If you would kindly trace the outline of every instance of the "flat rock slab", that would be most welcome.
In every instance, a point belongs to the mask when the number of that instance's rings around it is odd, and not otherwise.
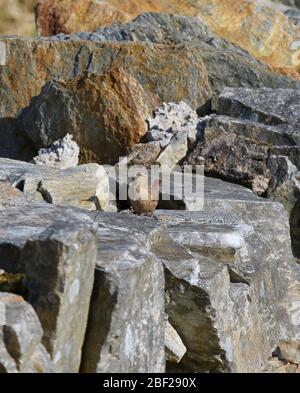
[[[47,167],[9,159],[0,158],[0,181],[5,181],[22,190],[24,198],[31,203],[37,203],[44,202],[57,205],[73,206],[90,210],[100,210],[115,211],[116,207],[114,201],[110,201],[109,194],[109,180],[106,172],[104,168],[97,164],[88,164],[62,170]],[[16,204],[19,201],[15,200]]]
[[[50,354],[56,368],[63,372],[77,372],[79,368],[81,359],[81,350],[84,338],[94,277],[96,258],[95,225],[83,212],[49,205],[33,205],[26,207],[15,207],[1,212],[0,266],[7,272],[23,272],[25,276],[25,283],[28,293],[28,300],[36,311],[43,329],[43,343]]]
[[[294,128],[299,129],[300,127],[300,89],[259,89],[255,90],[244,88],[226,88],[221,94],[218,99],[217,110],[218,114],[226,115],[232,117],[246,119],[256,122],[274,126],[282,124],[288,124],[294,126]]]

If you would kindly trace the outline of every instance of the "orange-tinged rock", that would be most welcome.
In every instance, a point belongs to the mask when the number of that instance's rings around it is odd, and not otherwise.
[[[257,0],[191,0],[187,1],[175,0],[109,0],[100,3],[96,0],[39,0],[39,9],[38,18],[39,30],[42,35],[56,34],[60,32],[69,33],[81,31],[91,31],[101,26],[106,26],[114,22],[122,22],[132,20],[139,14],[145,12],[161,12],[199,17],[206,21],[213,32],[247,50],[255,57],[272,66],[274,70],[292,76],[300,70],[300,28],[291,23],[287,17],[282,13],[266,6],[261,6]]]
[[[37,147],[48,145],[65,135],[66,130],[73,135],[80,148],[81,162],[117,163],[119,157],[127,153],[128,149],[140,141],[147,131],[145,119],[150,116],[159,103],[159,97],[145,90],[135,78],[128,74],[121,68],[114,68],[103,75],[87,74],[68,81],[53,81],[46,85],[39,97],[33,99],[29,109],[24,113],[22,118],[25,129]]]

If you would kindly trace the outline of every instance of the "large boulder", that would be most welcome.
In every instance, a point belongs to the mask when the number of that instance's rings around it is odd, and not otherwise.
[[[140,141],[147,131],[145,119],[152,115],[152,112],[158,104],[159,100],[156,96],[144,90],[140,83],[133,77],[121,69],[117,68],[102,76],[93,74],[86,76],[80,76],[74,80],[61,82],[51,82],[45,85],[40,95],[32,100],[29,110],[25,111],[22,116],[23,127],[37,147],[47,146],[65,135],[66,129],[72,135],[80,147],[81,162],[94,162],[111,164],[117,162],[119,157],[127,153],[128,149]]]
[[[280,88],[291,88],[300,87],[297,82],[273,73],[264,65],[239,48],[213,35],[199,19],[177,16],[145,14],[130,24],[117,26],[102,33],[32,40],[9,38],[3,38],[1,42],[6,54],[5,65],[0,67],[0,81],[3,88],[0,94],[0,136],[4,141],[0,148],[1,156],[26,160],[33,158],[39,148],[48,148],[55,140],[65,136],[68,132],[72,133],[81,150],[81,162],[96,161],[101,164],[107,157],[112,161],[141,139],[146,131],[144,122],[155,106],[162,102],[176,102],[183,101],[203,115],[210,112],[210,99],[220,93],[225,86],[259,88],[263,87]],[[122,41],[126,42],[98,42],[107,40]],[[17,95],[9,93],[13,90],[18,91]],[[137,40],[146,42],[128,42]],[[17,67],[22,61],[22,68]],[[109,144],[109,149],[102,147]],[[95,113],[98,121],[94,121]]]
[[[87,322],[90,300],[93,284],[96,258],[95,226],[92,220],[87,217],[82,213],[49,205],[34,205],[30,207],[16,207],[6,210],[1,213],[0,267],[10,273],[25,273],[25,284],[28,294],[28,300],[37,313],[43,329],[43,343],[50,354],[55,368],[63,372],[78,372],[81,360],[81,353]]]
[[[185,164],[196,165],[200,157],[205,159],[205,170],[206,174],[241,184],[251,189],[258,194],[280,202],[285,206],[290,216],[294,255],[299,256],[299,242],[298,238],[299,230],[299,178],[300,174],[299,149],[300,136],[299,131],[299,89],[260,89],[259,90],[226,88],[215,102],[216,114],[207,119],[204,132],[204,137],[186,157]]]
[[[166,309],[170,322],[179,334],[187,348],[187,353],[175,370],[190,371],[219,371],[260,372],[277,346],[282,346],[286,357],[297,362],[298,357],[296,348],[299,343],[299,265],[294,261],[290,246],[289,223],[287,214],[281,204],[259,198],[245,188],[206,177],[203,211],[194,212],[157,211],[157,215],[165,226],[152,237],[153,250],[164,262],[166,278]]]
[[[94,289],[92,297],[81,368],[81,372],[115,372],[119,373],[134,372],[152,372],[160,373],[165,371],[165,330],[164,295],[164,279],[162,266],[155,256],[147,247],[147,236],[142,234],[147,227],[142,218],[136,218],[126,214],[115,215],[107,214],[97,214],[94,218],[98,224],[97,241],[98,250]],[[150,220],[150,228],[155,227],[155,223]]]
[[[282,13],[257,1],[229,0],[209,0],[193,0],[186,3],[175,0],[165,0],[158,3],[154,1],[145,2],[141,0],[135,1],[110,0],[103,4],[96,1],[68,0],[61,1],[55,0],[40,0],[37,15],[40,33],[47,35],[62,33],[72,33],[80,31],[93,31],[99,26],[106,26],[116,22],[131,20],[143,12],[165,12],[171,14],[179,14],[187,16],[195,16],[204,19],[213,32],[247,50],[257,58],[284,72],[292,72],[297,77],[297,67],[300,63],[299,56],[299,48],[292,46],[299,38],[299,29]],[[76,15],[76,9],[82,10]]]

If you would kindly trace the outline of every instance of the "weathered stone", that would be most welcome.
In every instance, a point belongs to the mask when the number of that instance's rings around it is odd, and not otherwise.
[[[85,344],[83,350],[82,372],[164,372],[165,368],[164,336],[165,328],[164,299],[164,283],[162,267],[155,257],[146,247],[147,239],[143,233],[147,227],[146,218],[133,217],[126,214],[121,214],[117,216],[109,214],[93,216],[99,225],[97,238],[98,250],[96,274]],[[148,219],[151,228],[153,228],[152,220]]]
[[[95,225],[83,212],[49,205],[34,205],[25,209],[21,207],[8,209],[1,213],[0,266],[8,272],[25,272],[25,283],[28,293],[28,300],[34,308],[40,320],[43,330],[43,343],[50,354],[54,365],[61,372],[77,372],[79,368],[81,359],[81,350],[83,343],[88,315],[90,299],[93,285],[96,256]]]
[[[183,128],[174,135],[173,136],[168,145],[163,151],[160,155],[157,160],[163,168],[164,167],[167,169],[172,169],[186,156],[188,149],[188,129]]]
[[[146,139],[149,141],[159,141],[162,148],[166,148],[175,134],[183,129],[185,129],[191,143],[195,142],[197,137],[199,119],[196,112],[189,107],[184,101],[179,103],[164,103],[162,106],[155,110],[153,117],[148,119],[148,125],[149,129],[146,135]]]
[[[61,138],[67,129],[74,138],[80,147],[82,162],[93,162],[112,164],[116,163],[119,157],[125,154],[131,146],[139,142],[147,130],[145,120],[152,112],[158,102],[158,98],[144,90],[137,80],[119,68],[110,71],[103,76],[91,75],[79,77],[71,81],[61,82],[51,82],[44,87],[40,96],[33,99],[28,110],[22,114],[23,127],[37,147],[48,145],[56,139]]]
[[[167,320],[166,325],[165,337],[166,355],[166,360],[172,363],[179,363],[185,354],[186,352],[186,348],[183,343],[180,337],[176,331]]]
[[[280,202],[285,206],[290,215],[293,250],[297,257],[299,254],[299,213],[298,209],[300,168],[299,153],[300,134],[299,129],[299,89],[261,89],[257,90],[226,88],[215,103],[218,116],[212,116],[206,121],[203,140],[199,142],[194,150],[190,152],[184,161],[185,164],[196,165],[199,157],[205,157],[205,170],[206,174],[241,184],[250,188],[258,194]]]
[[[228,116],[245,119],[260,123],[273,126],[287,124],[294,126],[294,128],[298,129],[300,122],[300,89],[257,89],[257,90],[238,88],[239,89],[227,88],[221,94],[218,99],[217,108],[217,113]]]
[[[50,373],[55,370],[50,360],[50,357],[41,343],[42,336],[43,332],[38,317],[30,305],[24,301],[22,297],[4,292],[0,292],[0,373],[24,373],[28,372],[35,373]]]
[[[38,156],[33,158],[33,162],[38,165],[44,165],[55,168],[60,169],[64,169],[77,166],[79,161],[79,148],[77,144],[71,139],[73,139],[72,135],[68,134],[60,140],[54,142],[49,148],[44,149],[40,149]]]
[[[177,370],[200,371],[214,370],[259,371],[267,361],[283,336],[288,337],[287,341],[295,343],[299,338],[299,321],[297,317],[299,310],[299,267],[294,261],[290,247],[288,218],[282,206],[257,197],[246,189],[214,179],[206,179],[204,208],[202,212],[156,212],[168,228],[169,235],[163,232],[152,243],[166,266],[167,312],[171,323],[181,336],[187,348],[187,353]],[[215,300],[220,286],[223,286],[219,300]],[[174,216],[178,217],[178,223],[174,225]],[[212,303],[207,307],[205,298]],[[193,223],[186,223],[189,216]],[[234,326],[230,327],[230,321],[234,321]],[[209,329],[209,321],[214,326]],[[228,270],[224,270],[224,263]]]
[[[28,203],[23,193],[19,190],[13,187],[9,182],[5,181],[0,181],[0,202],[2,206],[19,205],[27,205]]]
[[[110,187],[108,175],[102,166],[95,164],[88,164],[62,170],[50,168],[7,159],[0,159],[0,180],[8,182],[14,186],[22,189],[24,196],[28,202],[40,203],[43,202],[61,205],[66,205],[83,208],[90,210],[95,210],[116,211],[115,201],[110,198]]]
[[[231,0],[210,0],[208,4],[206,0],[193,0],[185,3],[175,0],[154,1],[130,1],[112,0],[100,5],[94,0],[87,2],[77,0],[72,3],[68,0],[61,1],[55,0],[40,0],[40,12],[37,16],[42,34],[72,33],[80,31],[92,31],[96,28],[95,23],[95,18],[97,14],[95,7],[100,7],[97,21],[99,26],[106,26],[115,22],[133,19],[143,12],[164,12],[172,14],[179,14],[189,16],[195,16],[204,19],[213,32],[222,37],[229,40],[243,48],[259,59],[273,66],[283,72],[291,72],[297,77],[297,67],[300,62],[298,58],[300,51],[292,47],[294,42],[299,39],[299,29],[282,13],[255,1]],[[70,18],[70,12],[66,16],[66,11],[71,5],[80,9],[84,8],[84,13],[80,12],[78,17]],[[107,9],[108,19],[104,17],[102,23],[103,8]],[[111,6],[118,10],[117,15],[111,11]]]
[[[127,159],[128,164],[131,165],[141,165],[148,166],[156,163],[156,160],[159,155],[161,151],[160,143],[157,141],[152,141],[154,142],[142,143],[134,145],[130,151],[129,152]]]

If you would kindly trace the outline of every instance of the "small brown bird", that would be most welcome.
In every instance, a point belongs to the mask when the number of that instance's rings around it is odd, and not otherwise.
[[[128,193],[129,201],[131,205],[134,212],[140,215],[145,215],[152,216],[158,204],[159,196],[159,189],[160,183],[159,178],[155,179],[151,185],[148,181],[148,176],[143,173],[138,172],[133,179],[133,180],[129,185]]]

